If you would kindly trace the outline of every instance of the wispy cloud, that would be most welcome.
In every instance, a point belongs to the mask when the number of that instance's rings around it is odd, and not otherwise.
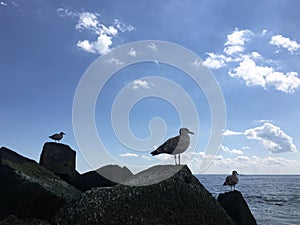
[[[133,56],[131,57],[135,57],[137,55],[137,51],[133,48],[132,47],[128,53],[128,55]]]
[[[227,129],[223,132],[223,136],[229,136],[238,135],[242,135],[245,133],[241,132],[234,131]]]
[[[238,149],[233,148],[233,149],[230,148],[226,146],[222,145],[220,145],[219,149],[225,152],[230,153],[236,155],[242,155],[243,153],[243,151]]]
[[[157,46],[152,42],[148,44],[148,47],[154,51],[157,52],[158,50]]]
[[[117,66],[120,66],[124,64],[123,62],[118,59],[113,57],[113,58],[108,59],[107,62],[111,64],[113,64]]]
[[[138,155],[134,153],[124,153],[119,155],[121,157],[138,157]]]
[[[92,31],[95,35],[96,38],[93,40],[79,40],[77,43],[77,47],[80,49],[91,53],[103,55],[109,52],[113,44],[113,39],[118,37],[119,32],[129,32],[135,29],[132,25],[127,25],[117,19],[115,19],[112,25],[108,25],[101,23],[99,18],[101,15],[97,13],[87,12],[82,12],[78,13],[68,9],[62,8],[58,8],[57,12],[59,16],[64,17],[78,18],[77,24],[74,28],[82,32],[87,30],[88,31]]]
[[[1,6],[7,6],[8,4],[2,1],[0,3]]]

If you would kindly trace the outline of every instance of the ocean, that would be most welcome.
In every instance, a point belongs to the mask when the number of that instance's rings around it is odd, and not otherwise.
[[[244,197],[250,209],[256,220],[258,225],[300,225],[300,175],[239,175],[239,182],[236,186],[236,190],[240,191]],[[223,182],[225,181],[226,175],[195,175],[199,180],[214,197],[217,198],[218,194],[230,191],[230,186],[223,186]]]

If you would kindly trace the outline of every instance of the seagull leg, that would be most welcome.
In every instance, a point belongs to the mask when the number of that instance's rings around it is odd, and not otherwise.
[[[175,161],[175,165],[177,165],[176,156],[177,155],[174,155]]]
[[[179,164],[180,166],[180,154],[178,154]]]

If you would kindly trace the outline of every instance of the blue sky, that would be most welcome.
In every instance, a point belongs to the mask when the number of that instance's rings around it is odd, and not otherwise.
[[[170,42],[188,49],[202,59],[198,64],[210,68],[223,93],[226,110],[226,126],[222,132],[223,141],[216,150],[207,149],[212,126],[212,117],[210,105],[205,92],[182,70],[157,61],[136,63],[121,69],[111,76],[100,91],[95,107],[95,125],[98,137],[113,158],[122,165],[126,165],[135,170],[143,166],[165,163],[175,163],[172,156],[164,155],[153,157],[148,153],[167,138],[177,135],[179,128],[187,125],[195,131],[190,148],[182,156],[194,173],[229,173],[235,168],[241,173],[300,173],[300,132],[299,128],[300,98],[300,41],[298,12],[300,8],[300,1],[187,1],[77,1],[51,1],[39,0],[21,1],[1,0],[0,5],[0,76],[1,80],[0,97],[1,114],[0,121],[0,146],[5,146],[37,161],[43,145],[51,134],[62,131],[67,134],[62,141],[77,151],[77,169],[81,172],[102,166],[105,162],[101,158],[102,150],[97,149],[93,142],[88,149],[79,146],[72,119],[74,97],[78,86],[86,71],[100,57],[108,56],[124,45],[137,41],[154,40]],[[113,126],[113,121],[118,121],[114,126],[128,125],[137,139],[146,141],[150,137],[144,149],[132,149],[132,143],[122,143],[122,136],[125,141],[130,138]],[[189,98],[197,112],[197,120],[192,116],[182,116],[175,106],[185,108]],[[123,111],[131,103],[130,96],[147,96],[131,107],[127,118]],[[199,170],[199,163],[208,161],[213,164],[204,171]],[[135,48],[131,48],[127,57],[136,57],[138,53]],[[110,64],[122,65],[122,61],[111,57]],[[93,131],[82,130],[87,136]],[[169,93],[177,97],[171,101]],[[168,85],[161,86],[164,81],[169,81]],[[154,50],[156,45],[147,44]],[[179,94],[188,94],[188,99]],[[118,109],[114,115],[113,106]],[[165,96],[164,100],[157,96]],[[160,81],[153,77],[160,77]]]

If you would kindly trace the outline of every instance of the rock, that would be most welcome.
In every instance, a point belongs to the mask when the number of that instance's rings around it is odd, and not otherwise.
[[[68,145],[52,142],[48,142],[44,144],[42,152],[40,156],[40,164],[57,175],[63,179],[63,180],[68,181],[80,174],[75,170],[75,164],[76,152],[69,147]]]
[[[97,171],[91,171],[80,175],[69,181],[70,185],[71,184],[80,190],[85,191],[86,191],[94,187],[110,187],[122,182],[125,179],[133,175],[130,170],[126,167],[121,167],[117,165],[108,165],[96,170]]]
[[[249,208],[246,202],[241,193],[241,192],[235,190],[235,191],[228,192],[221,194],[220,195],[219,193],[218,200],[231,218],[235,221],[237,225],[257,225],[256,221]]]
[[[29,218],[21,219],[18,218],[14,215],[10,215],[10,216],[1,221],[0,220],[0,225],[50,225],[47,221],[43,221],[38,219],[33,218]]]
[[[12,214],[13,214],[20,218],[26,218],[28,217],[49,220],[56,212],[56,211],[80,193],[80,191],[62,180],[57,176],[34,161],[24,157],[9,149],[2,147],[0,150],[0,207],[0,220],[1,220]]]
[[[118,165],[107,165],[97,169],[97,172],[106,178],[116,183],[123,183],[124,181],[125,180],[132,177],[133,175],[133,173],[125,166],[121,167]]]
[[[85,192],[77,199],[70,202],[58,212],[52,222],[55,224],[66,225],[70,224],[75,225],[117,224],[144,225],[152,224],[159,225],[178,224],[221,225],[236,225],[217,201],[202,185],[197,178],[193,176],[187,166],[166,166],[155,166],[134,176],[126,181],[128,185],[117,185],[112,187],[100,188],[94,188]],[[157,184],[152,181],[162,181]],[[161,177],[166,177],[166,180],[162,180]],[[145,186],[129,186],[132,185],[141,185]],[[153,185],[146,185],[151,182]]]

